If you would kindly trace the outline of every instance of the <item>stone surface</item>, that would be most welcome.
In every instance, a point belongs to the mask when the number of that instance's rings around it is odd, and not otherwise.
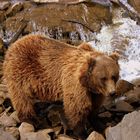
[[[88,136],[87,140],[105,140],[103,136],[104,135],[102,135],[95,131],[94,131]]]
[[[126,102],[122,100],[121,100],[117,102],[116,105],[116,109],[117,111],[130,112],[134,111],[134,109],[131,105]]]
[[[139,102],[140,100],[140,87],[136,87],[135,89],[126,93],[125,92],[126,99],[125,100],[129,103]]]
[[[6,16],[12,16],[16,14],[18,12],[23,8],[23,4],[21,2],[17,2],[15,3],[11,6],[9,8],[6,12]]]
[[[136,10],[140,13],[140,0],[128,0],[128,3],[131,4],[134,8]]]
[[[133,90],[134,88],[134,84],[131,83],[125,80],[122,79],[117,82],[116,91],[118,95],[124,94],[125,93],[129,91],[129,90]]]
[[[4,10],[8,8],[11,4],[9,1],[4,1],[0,3],[0,10]]]
[[[75,139],[74,139],[66,135],[62,134],[60,135],[58,135],[58,140],[77,140]]]
[[[13,137],[15,136],[13,136],[9,133],[4,131],[1,129],[0,130],[0,140],[15,140],[17,139]]]
[[[6,126],[5,131],[8,132],[17,139],[19,139],[19,132],[18,128],[14,127],[7,127]]]
[[[28,21],[27,27],[26,28],[23,33],[23,34],[34,33],[38,33],[44,34],[52,38],[58,39],[65,42],[72,43],[76,43],[80,40],[85,40],[93,38],[92,33],[100,30],[102,23],[104,23],[108,24],[112,22],[112,15],[109,8],[100,5],[94,4],[82,3],[74,5],[70,5],[54,4],[44,4],[37,6],[35,4],[31,3],[28,2],[22,11],[18,13],[14,16],[10,17],[5,21],[4,26],[6,30],[6,38],[11,38],[11,36],[18,30],[16,29],[20,27],[21,22],[20,22],[23,18]]]
[[[22,122],[19,128],[19,131],[21,135],[28,132],[34,132],[35,131],[34,126],[28,123],[24,122]]]
[[[48,133],[49,132],[50,134],[50,131],[43,129],[45,130],[41,130],[37,132],[35,132],[21,131],[19,128],[20,134],[20,140],[51,140],[51,138]]]
[[[123,120],[117,125],[114,127],[112,127],[108,128],[107,132],[106,133],[106,140],[139,140],[140,138],[140,132],[139,134],[140,126],[140,111],[135,111],[133,112],[128,114],[124,116]]]
[[[0,22],[3,22],[5,20],[5,16],[4,11],[0,11]]]
[[[11,112],[10,118],[11,117],[15,120],[16,120],[17,123],[20,123],[20,121],[17,115],[17,112],[15,110],[12,114]]]
[[[6,127],[15,126],[17,125],[17,123],[12,117],[8,116],[6,112],[4,112],[2,116],[0,118],[0,124]]]

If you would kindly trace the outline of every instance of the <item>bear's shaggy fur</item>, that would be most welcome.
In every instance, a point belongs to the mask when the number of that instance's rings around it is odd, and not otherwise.
[[[77,47],[73,46],[51,39],[38,35],[28,35],[18,40],[10,46],[6,54],[4,63],[3,68],[4,74],[4,78],[7,85],[10,96],[13,106],[16,110],[18,114],[19,119],[22,121],[32,120],[33,121],[36,116],[36,114],[33,107],[35,98],[44,101],[63,101],[64,107],[64,112],[67,119],[69,127],[75,130],[78,129],[80,134],[84,128],[85,123],[87,118],[91,111],[99,107],[102,103],[104,97],[109,95],[115,92],[116,83],[119,77],[119,67],[117,61],[118,58],[116,54],[112,54],[111,56],[108,56],[103,53],[99,52],[92,48],[86,42]]]

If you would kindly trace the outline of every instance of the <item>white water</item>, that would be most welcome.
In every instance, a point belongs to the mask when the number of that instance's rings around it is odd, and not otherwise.
[[[121,70],[120,74],[121,78],[126,80],[131,81],[135,79],[140,78],[140,26],[136,24],[136,22],[127,17],[128,18],[123,18],[122,15],[124,12],[121,8],[119,9],[113,10],[113,24],[109,26],[103,26],[101,30],[101,32],[96,35],[96,40],[98,41],[94,41],[90,42],[93,46],[94,47],[104,52],[109,53],[116,51],[120,53],[123,56],[119,61],[120,66]]]

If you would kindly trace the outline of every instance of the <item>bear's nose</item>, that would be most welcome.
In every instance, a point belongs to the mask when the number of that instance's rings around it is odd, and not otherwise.
[[[116,93],[115,91],[112,91],[110,94],[111,97],[114,97]]]

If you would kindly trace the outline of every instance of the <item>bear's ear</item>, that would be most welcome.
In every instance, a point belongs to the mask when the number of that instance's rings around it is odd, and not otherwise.
[[[82,86],[87,87],[90,85],[88,84],[90,81],[91,75],[96,62],[95,59],[91,59],[86,63],[88,64],[84,64],[83,67],[82,66],[80,73],[81,71],[80,76],[80,78],[79,79]]]
[[[87,51],[94,51],[94,50],[91,45],[85,42],[84,42],[77,47]]]
[[[117,53],[115,52],[110,55],[108,56],[111,57],[113,60],[118,61],[120,56],[118,53]]]

